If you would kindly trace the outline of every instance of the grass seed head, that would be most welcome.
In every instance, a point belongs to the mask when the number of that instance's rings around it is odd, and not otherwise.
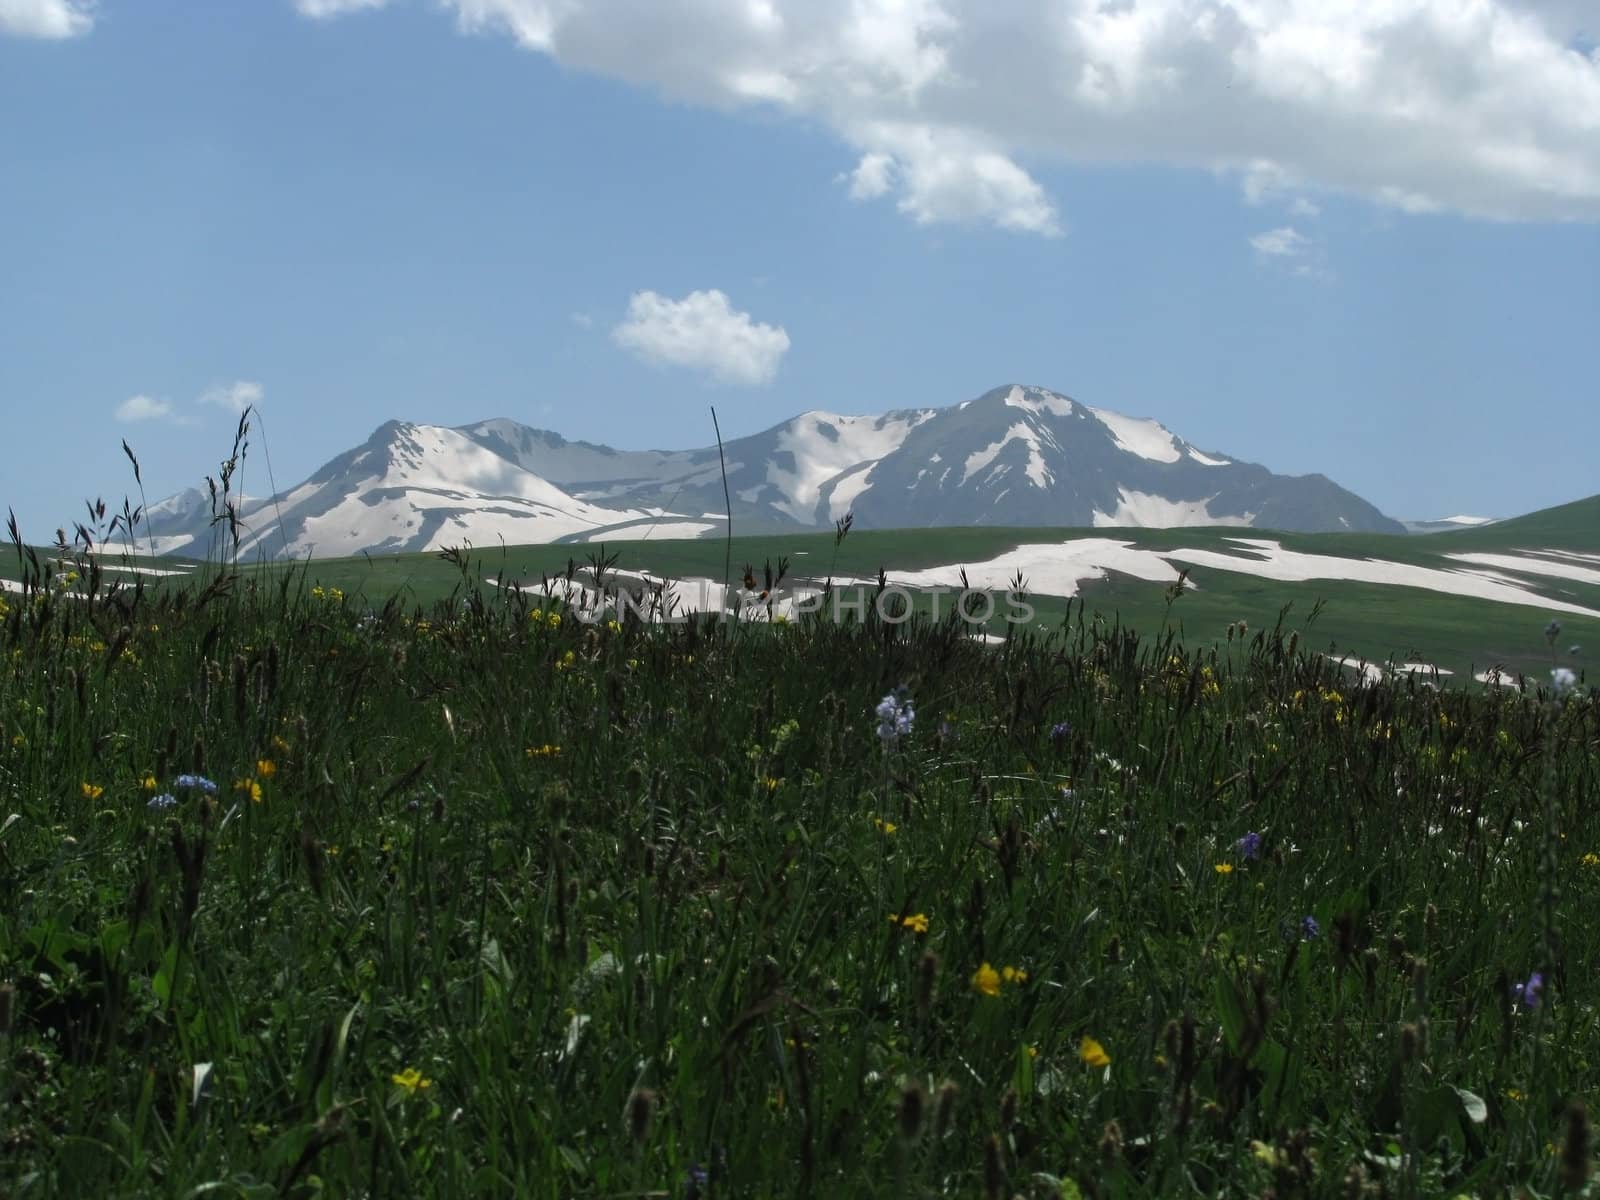
[[[646,1088],[635,1088],[629,1095],[625,1109],[625,1124],[631,1138],[636,1144],[641,1146],[648,1140],[651,1130],[657,1099],[655,1092]]]
[[[991,1134],[984,1143],[983,1166],[984,1192],[986,1200],[999,1200],[1003,1197],[1006,1179],[1003,1158],[1003,1151],[999,1134]]]
[[[1108,1167],[1116,1163],[1122,1157],[1124,1146],[1123,1130],[1115,1119],[1106,1122],[1098,1146],[1102,1162]]]

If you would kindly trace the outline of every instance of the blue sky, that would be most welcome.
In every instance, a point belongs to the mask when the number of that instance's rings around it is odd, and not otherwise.
[[[755,431],[811,407],[851,412],[954,403],[1006,381],[1037,383],[1104,407],[1159,419],[1190,442],[1292,473],[1322,471],[1396,516],[1512,515],[1600,490],[1600,423],[1592,345],[1600,320],[1600,58],[1582,4],[1371,0],[1357,6],[1294,0],[988,0],[285,0],[203,5],[172,0],[0,0],[0,495],[36,539],[132,486],[119,441],[139,452],[151,500],[197,482],[227,450],[238,403],[255,399],[262,415],[248,468],[252,492],[265,485],[262,438],[278,485],[289,486],[390,418],[456,425],[498,415],[625,448],[705,445],[715,403],[726,436]]]

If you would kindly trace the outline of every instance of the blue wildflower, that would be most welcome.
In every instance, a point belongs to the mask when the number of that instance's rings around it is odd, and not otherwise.
[[[709,1183],[709,1173],[705,1167],[697,1163],[689,1166],[685,1174],[685,1194],[686,1200],[697,1200]]]
[[[164,793],[152,797],[148,802],[148,807],[154,811],[164,811],[175,807],[179,801],[170,793]]]
[[[1052,725],[1049,735],[1052,741],[1058,742],[1064,739],[1070,734],[1071,726],[1069,722],[1063,721]]]
[[[213,781],[203,776],[194,774],[184,774],[178,776],[174,782],[176,787],[180,789],[197,790],[209,795],[215,795],[218,791],[218,785]]]
[[[1259,857],[1262,843],[1262,837],[1258,832],[1249,831],[1235,843],[1240,856],[1247,860],[1254,860]]]
[[[1320,936],[1320,925],[1313,915],[1306,915],[1301,922],[1301,928],[1302,936],[1307,940],[1313,940]]]
[[[1514,984],[1511,990],[1513,1001],[1527,1009],[1535,1009],[1539,1006],[1544,979],[1541,972],[1533,972],[1526,981]]]
[[[882,699],[874,710],[879,722],[877,729],[877,736],[887,744],[911,733],[915,717],[914,709],[909,699],[902,699],[892,692]]]

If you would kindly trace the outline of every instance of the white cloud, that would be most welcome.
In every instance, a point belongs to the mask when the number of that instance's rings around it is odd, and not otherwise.
[[[1250,238],[1250,244],[1260,254],[1271,257],[1296,257],[1304,254],[1311,241],[1292,227],[1281,227],[1255,235]]]
[[[653,291],[638,291],[631,296],[626,321],[612,329],[614,341],[646,361],[706,371],[721,382],[753,385],[769,383],[774,378],[780,362],[791,343],[783,328],[754,322],[749,314],[733,309],[727,296],[719,290],[693,291],[682,300],[672,300]]]
[[[386,6],[390,0],[294,0],[294,6],[301,15],[315,19],[330,19],[361,11],[378,9]]]
[[[851,199],[859,200],[875,199],[890,191],[895,163],[892,156],[879,152],[862,155],[855,170],[840,179],[849,178]]]
[[[1302,278],[1325,281],[1333,279],[1333,274],[1327,265],[1325,253],[1316,241],[1289,225],[1262,232],[1250,238],[1249,243],[1262,261],[1276,263],[1293,275]]]
[[[0,34],[51,39],[67,38],[87,34],[93,28],[95,0],[0,0]]]
[[[126,423],[132,423],[156,420],[176,420],[174,407],[169,401],[158,399],[142,394],[137,394],[120,403],[115,412],[116,420]]]
[[[592,328],[594,324],[594,319],[589,313],[580,311],[575,311],[570,314],[571,321],[580,328],[587,330]]]
[[[264,395],[264,389],[259,382],[240,380],[228,384],[212,388],[200,396],[199,403],[217,406],[237,414],[242,413],[247,408],[260,402]]]
[[[1294,215],[1306,217],[1315,217],[1320,215],[1322,210],[1319,205],[1304,197],[1297,197],[1290,203],[1290,212]]]
[[[916,222],[973,221],[1044,235],[1060,232],[1056,205],[1030,171],[1045,162],[1163,165],[1229,172],[1255,200],[1300,188],[1350,193],[1409,212],[1448,210],[1490,218],[1600,220],[1600,60],[1574,50],[1575,38],[1596,24],[1594,0],[1005,0],[482,0],[438,0],[465,33],[507,36],[568,66],[647,86],[675,99],[724,109],[757,104],[820,122],[852,149],[856,167],[845,176],[856,199],[890,198]]]

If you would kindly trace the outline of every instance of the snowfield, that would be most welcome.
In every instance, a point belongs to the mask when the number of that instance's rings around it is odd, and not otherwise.
[[[1454,560],[1500,568],[1507,571],[1566,579],[1593,584],[1600,584],[1600,567],[1585,567],[1566,562],[1552,562],[1547,559],[1523,554],[1472,553],[1453,553],[1446,556]]]
[[[1076,596],[1082,582],[1103,579],[1110,570],[1150,582],[1170,583],[1177,578],[1181,563],[1287,582],[1342,580],[1418,589],[1600,618],[1600,610],[1541,595],[1507,577],[1492,578],[1481,572],[1428,567],[1373,559],[1356,559],[1291,551],[1272,539],[1229,538],[1242,552],[1234,554],[1196,548],[1155,551],[1114,539],[1082,538],[1063,542],[1024,544],[990,559],[912,570],[889,570],[890,581],[909,587],[957,586],[963,569],[974,588],[1001,591],[1020,569],[1031,592],[1060,597]]]

